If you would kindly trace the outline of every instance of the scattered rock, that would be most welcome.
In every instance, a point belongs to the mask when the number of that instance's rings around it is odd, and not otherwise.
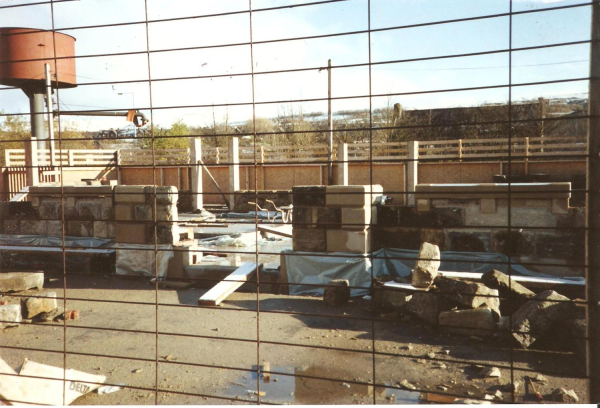
[[[570,404],[579,402],[579,399],[575,391],[562,388],[558,388],[553,391],[551,395],[552,399],[557,402]]]
[[[432,359],[436,357],[436,354],[432,352],[431,352],[427,354],[427,358],[428,357]]]
[[[510,326],[510,321],[505,322],[503,329],[512,330],[511,335],[514,339],[521,347],[526,348],[533,344],[537,339],[545,334],[556,323],[567,319],[574,309],[574,305],[567,297],[563,296],[552,290],[547,290],[537,295],[520,308],[511,316],[512,326]]]
[[[49,312],[44,312],[38,315],[37,318],[40,322],[49,322],[53,321],[58,317],[63,314],[63,309],[59,307]]]
[[[536,376],[537,377],[532,378],[533,381],[541,383],[546,383],[547,381],[546,377],[541,374],[538,373]]]
[[[334,279],[336,280],[331,280],[325,288],[323,298],[324,303],[328,306],[333,307],[337,307],[342,305],[348,302],[350,295],[349,281],[342,279]]]
[[[346,387],[347,388],[351,388],[350,384],[344,382],[343,384],[342,382],[342,386]]]
[[[2,305],[0,308],[0,327],[4,327],[6,325],[13,325],[10,323],[18,323],[22,321],[22,313],[20,305]]]
[[[480,375],[485,378],[492,378],[497,377],[497,378],[501,377],[501,373],[499,369],[496,367],[485,367],[481,370]]]
[[[483,335],[492,335],[495,328],[495,324],[492,311],[486,307],[485,308],[462,310],[454,310],[442,312],[440,313],[438,318],[439,324],[445,330],[452,333],[464,335],[482,334]]]
[[[420,248],[419,254],[419,258],[412,273],[412,285],[419,288],[428,288],[432,285],[434,280],[436,279],[440,263],[441,254],[438,246],[425,242],[423,242]]]
[[[141,371],[143,370],[140,368],[136,369],[135,369],[131,372],[135,374],[142,372]]]
[[[414,347],[410,344],[407,345],[402,348],[409,351],[411,351],[413,348]]]
[[[49,312],[57,308],[56,292],[44,292],[38,294],[37,297],[29,297],[21,299],[21,306],[23,318],[31,318],[45,312]]]
[[[405,379],[401,381],[400,384],[403,388],[411,390],[415,390],[416,388],[416,387]]]
[[[496,390],[495,394],[494,392],[494,397],[501,400],[502,398],[503,400],[503,394],[500,390]]]
[[[498,290],[489,288],[481,283],[473,282],[469,282],[458,279],[440,276],[434,281],[444,295],[452,301],[457,303],[470,309],[476,309],[486,305],[494,312],[496,321],[500,316],[500,307],[499,294]]]
[[[448,387],[442,385],[438,385],[437,388],[439,390],[443,391],[447,391],[448,389]]]
[[[38,289],[42,289],[44,281],[44,273],[40,271],[41,272],[13,272],[0,274],[0,292],[4,293],[9,292],[17,292],[35,288]]]

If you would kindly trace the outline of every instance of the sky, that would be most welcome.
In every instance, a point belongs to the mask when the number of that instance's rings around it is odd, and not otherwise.
[[[77,88],[60,90],[58,96],[61,110],[125,109],[136,108],[152,114],[154,124],[168,126],[179,118],[191,126],[204,126],[227,117],[230,122],[241,123],[252,118],[252,75],[228,76],[254,72],[254,97],[257,117],[276,117],[283,109],[307,112],[327,112],[327,101],[286,104],[281,101],[327,97],[327,71],[320,70],[330,58],[334,66],[373,62],[371,77],[367,66],[332,69],[332,94],[334,111],[369,108],[369,97],[344,99],[372,94],[373,109],[399,102],[406,110],[478,105],[485,103],[507,103],[508,88],[413,95],[393,95],[389,94],[509,84],[509,53],[410,62],[380,63],[401,60],[509,49],[509,16],[470,21],[372,32],[370,50],[368,33],[289,41],[267,42],[273,40],[368,30],[369,25],[368,0],[357,0],[276,10],[260,10],[265,8],[305,3],[309,0],[252,0],[252,33],[249,13],[149,23],[146,37],[145,0],[82,0],[54,4],[54,21],[48,4],[9,8],[2,7],[34,1],[0,0],[0,26],[18,26],[56,30],[76,37]],[[371,0],[371,30],[509,12],[509,0]],[[513,16],[512,48],[533,47],[557,43],[590,40],[590,6]],[[589,73],[589,44],[512,52],[512,84],[587,77]],[[249,0],[146,0],[149,21],[249,10]],[[587,96],[588,81],[578,81],[558,84],[512,87],[512,101],[544,97]],[[20,90],[0,90],[0,109],[7,113],[28,113],[28,100]],[[63,117],[63,119],[86,131],[126,125],[120,118]],[[513,0],[513,12],[583,3],[575,0]],[[93,82],[146,81],[150,78],[154,81],[107,85],[84,85]],[[93,28],[76,28],[128,22],[143,22],[124,26]],[[174,48],[215,46],[240,43],[234,46],[169,51]],[[311,70],[291,73],[263,73],[296,68],[316,68]],[[92,57],[88,55],[141,52],[133,55]],[[224,75],[218,78],[173,79],[173,78]],[[210,107],[215,104],[247,104],[242,106]],[[250,48],[250,33],[255,44]]]

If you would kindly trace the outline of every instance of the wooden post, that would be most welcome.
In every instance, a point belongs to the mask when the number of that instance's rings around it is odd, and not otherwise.
[[[229,172],[229,176],[230,210],[233,210],[235,203],[235,192],[240,190],[239,158],[239,137],[230,137],[228,140],[228,154]]]
[[[406,193],[408,193],[406,196],[405,203],[408,205],[415,205],[416,199],[414,194],[416,186],[418,183],[418,169],[419,147],[419,141],[407,141],[408,156],[408,160],[406,166]]]
[[[30,140],[24,140],[25,154],[26,178],[27,186],[37,186],[39,183],[38,155],[37,142],[37,138],[31,136]]]
[[[203,195],[202,171],[200,164],[202,156],[201,139],[195,137],[192,141],[190,156],[190,159],[192,167],[191,172],[191,184],[192,202],[193,210],[202,210],[203,206]]]
[[[588,130],[587,186],[586,225],[587,229],[586,256],[586,267],[587,333],[587,375],[589,379],[589,403],[600,404],[600,253],[598,249],[600,245],[600,4],[592,4],[590,59],[590,74],[588,104],[589,123]]]
[[[328,61],[328,127],[329,131],[328,136],[328,185],[333,185],[333,126],[332,103],[332,77],[331,58]],[[339,183],[337,184],[347,185],[347,181],[346,184]]]
[[[338,146],[338,158],[337,156],[338,162],[338,185],[348,185],[349,180],[348,175],[348,147],[347,143],[339,143]]]

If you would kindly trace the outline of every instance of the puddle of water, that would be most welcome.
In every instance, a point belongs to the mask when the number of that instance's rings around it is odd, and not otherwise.
[[[400,404],[418,404],[420,400],[420,392],[397,389],[345,383],[339,381],[321,380],[303,377],[303,375],[314,377],[326,377],[349,378],[349,376],[332,369],[327,370],[317,367],[307,367],[309,368],[272,366],[271,371],[285,373],[290,375],[271,374],[270,381],[265,381],[261,374],[260,385],[261,401],[270,403],[314,405],[321,404],[346,404],[359,403],[372,404],[374,391],[377,403]],[[245,374],[236,381],[226,390],[226,395],[248,400],[257,400],[257,372]]]

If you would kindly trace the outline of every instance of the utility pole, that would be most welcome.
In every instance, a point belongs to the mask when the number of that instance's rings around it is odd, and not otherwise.
[[[592,6],[590,56],[590,74],[588,104],[589,121],[588,132],[587,188],[586,223],[587,228],[586,259],[587,340],[587,375],[589,379],[589,403],[600,403],[600,4],[594,2]]]
[[[328,185],[333,185],[333,126],[332,103],[332,77],[331,58],[328,61],[328,127],[329,131],[328,136]]]
[[[52,167],[52,170],[54,170],[55,162],[55,146],[54,141],[53,118],[53,110],[52,91],[51,84],[50,65],[46,63],[45,66],[46,91],[46,95],[48,114],[48,123],[49,143],[49,147],[50,163]]]

